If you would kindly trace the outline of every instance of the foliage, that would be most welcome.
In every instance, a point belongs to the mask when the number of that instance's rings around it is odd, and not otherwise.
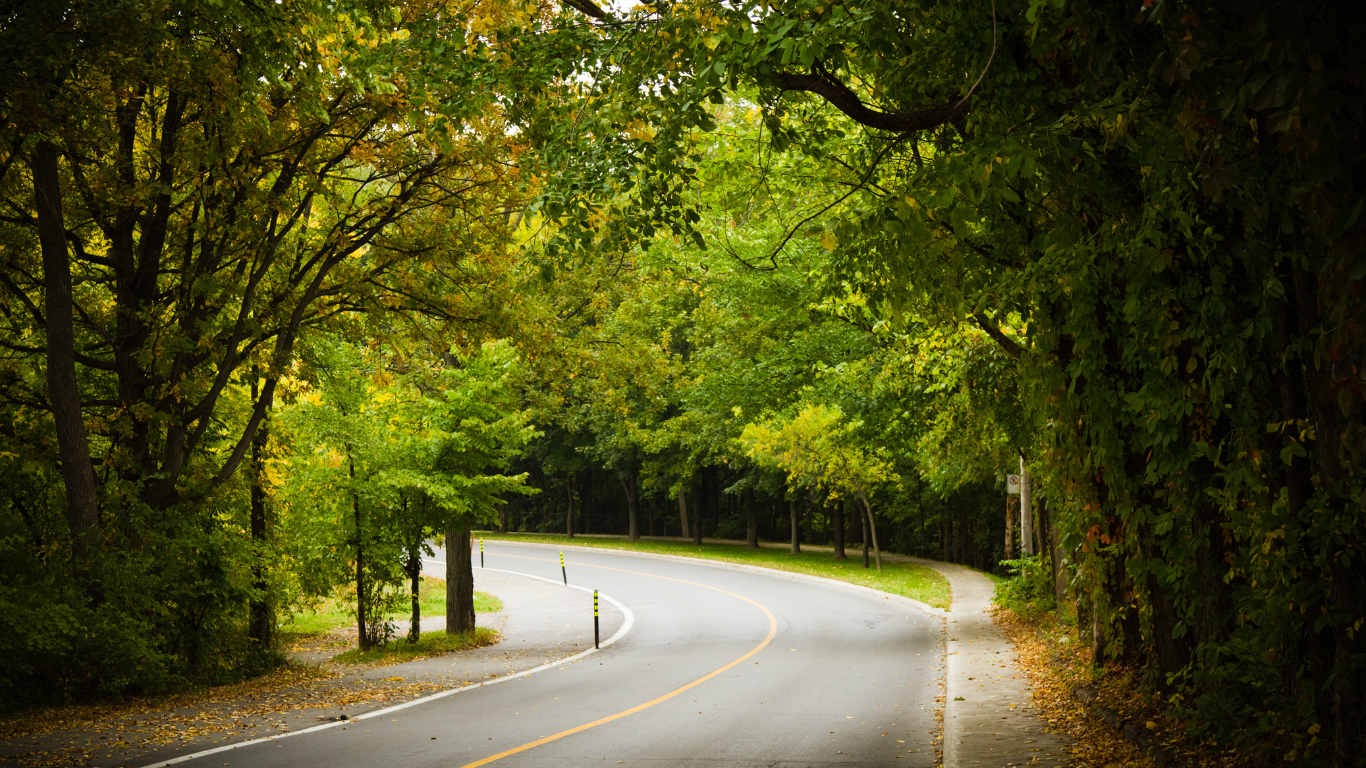
[[[948,451],[944,487],[997,454],[1016,452],[1030,465],[1061,541],[1049,557],[1077,570],[1072,586],[1097,607],[1099,646],[1118,662],[1145,666],[1148,685],[1194,728],[1276,760],[1343,765],[1361,763],[1366,662],[1360,634],[1366,576],[1361,558],[1363,311],[1360,291],[1363,181],[1360,4],[1290,6],[1280,3],[1151,2],[1138,8],[1103,2],[893,3],[839,4],[794,1],[654,4],[623,12],[574,3],[600,35],[599,52],[622,50],[612,75],[591,81],[592,95],[651,129],[641,135],[639,212],[666,210],[664,223],[629,233],[648,238],[665,225],[683,237],[702,236],[697,205],[658,193],[694,179],[705,162],[691,135],[699,103],[758,100],[771,151],[800,151],[841,176],[847,190],[812,208],[787,238],[809,226],[833,254],[817,275],[827,294],[866,306],[867,325],[914,338],[974,326],[998,345],[1020,394],[991,399],[1020,408],[965,408],[962,399],[924,414],[941,432],[917,435],[925,454],[964,424],[979,449]]]
[[[840,409],[824,406],[806,405],[790,421],[746,425],[740,439],[749,455],[761,462],[782,468],[790,474],[790,482],[797,486],[822,486],[836,492],[865,496],[881,483],[897,481],[888,461],[859,443],[856,436],[862,424],[857,421],[845,423]]]
[[[506,343],[490,343],[477,352],[453,360],[454,365],[393,376],[393,361],[387,354],[360,355],[348,347],[322,347],[312,365],[320,386],[302,388],[283,421],[295,449],[284,465],[282,531],[297,572],[302,598],[329,595],[335,587],[354,578],[357,616],[367,635],[361,649],[388,641],[404,575],[406,563],[418,560],[431,533],[489,522],[500,494],[526,492],[523,475],[507,475],[500,472],[534,432],[512,407],[512,389],[518,366],[514,351]]]

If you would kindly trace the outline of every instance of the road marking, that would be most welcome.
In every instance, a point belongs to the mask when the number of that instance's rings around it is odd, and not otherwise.
[[[443,691],[401,704],[352,717],[345,721],[335,721],[304,729],[236,743],[201,751],[148,765],[143,768],[160,768],[235,749],[353,724],[357,721],[381,716],[466,691],[498,684],[571,663],[598,652],[598,649],[590,648],[583,652],[527,670],[492,680]],[[623,624],[612,637],[600,644],[604,648],[616,642],[626,635],[634,624],[634,614],[624,604],[603,593],[603,598],[623,612]],[[506,570],[489,568],[485,570],[507,573],[543,581],[558,586],[562,584],[539,576]],[[446,567],[444,562],[423,558],[423,562]],[[590,592],[587,588],[570,585],[571,589]]]
[[[672,698],[705,682],[747,660],[767,646],[776,635],[777,624],[776,618],[769,609],[756,601],[732,592],[702,583],[623,569],[579,563],[578,565],[672,581],[701,587],[734,597],[758,607],[768,617],[770,625],[768,633],[761,643],[739,658],[685,685],[645,703],[613,715],[548,736],[465,765],[460,768],[477,768],[504,758],[636,713]],[[509,555],[499,555],[505,557],[553,562],[543,558]]]

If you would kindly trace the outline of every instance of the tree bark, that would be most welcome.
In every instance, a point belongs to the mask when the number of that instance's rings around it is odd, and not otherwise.
[[[1065,564],[1065,554],[1060,541],[1060,535],[1057,529],[1056,522],[1050,525],[1050,537],[1052,552],[1054,591],[1057,608],[1061,615],[1066,599],[1066,593],[1068,578],[1067,570]]]
[[[44,305],[47,346],[46,357],[48,396],[53,415],[66,499],[68,524],[72,538],[73,553],[78,560],[86,556],[92,536],[99,524],[98,499],[87,434],[82,415],[80,396],[75,370],[75,350],[70,259],[65,227],[56,147],[47,141],[39,141],[33,150],[31,165],[38,233],[43,265]]]
[[[362,517],[358,497],[353,489],[352,498],[356,558],[355,573],[355,579],[357,595],[357,611],[358,643],[360,651],[366,651],[370,649],[370,638],[366,625],[367,616],[364,583],[364,551],[362,529]],[[350,456],[348,450],[348,459],[350,476],[354,486],[355,474],[354,459]]]
[[[420,598],[421,550],[421,539],[411,543],[408,549],[408,557],[405,566],[405,570],[410,580],[411,610],[410,625],[407,641],[411,644],[417,643],[421,634],[420,626],[421,618]]]
[[[693,489],[693,543],[696,545],[702,545],[702,536],[701,525],[703,510],[703,502],[702,495],[699,491],[699,487],[698,483],[694,482]]]
[[[678,493],[678,504],[680,519],[680,536],[686,538],[689,532],[689,526],[686,502],[686,495],[681,482],[680,483]]]
[[[867,517],[860,511],[859,518],[860,522],[862,561],[862,567],[868,569],[870,564],[869,551],[869,534]]]
[[[880,549],[877,538],[875,523],[870,503],[865,493],[860,492],[860,497],[863,503],[864,511],[867,516],[866,521],[871,537],[878,574],[882,573],[880,555]],[[867,567],[867,553],[865,544],[865,567]]]
[[[446,537],[446,598],[446,631],[448,635],[455,634],[472,633],[475,628],[471,543],[471,534],[468,527],[448,530]]]
[[[250,524],[251,537],[255,550],[253,564],[253,588],[256,593],[249,605],[249,635],[258,648],[264,649],[272,647],[274,622],[267,596],[268,584],[266,578],[267,566],[265,562],[268,527],[266,503],[264,455],[269,437],[268,422],[263,422],[258,428],[252,442],[251,457]],[[252,376],[251,395],[254,403],[258,395],[256,376]]]
[[[844,510],[846,502],[840,499],[834,505],[834,518],[833,530],[834,538],[833,547],[834,551],[833,556],[835,560],[848,560],[845,550],[845,517]]]
[[[581,533],[587,534],[593,532],[591,511],[592,507],[594,484],[594,475],[593,468],[589,466],[582,481],[580,499]]]
[[[1007,493],[1006,498],[1005,532],[1004,537],[1004,560],[1013,560],[1014,546],[1013,511],[1011,501],[1012,495]]]
[[[636,484],[637,478],[634,470],[629,470],[620,474],[621,482],[626,495],[628,511],[628,540],[637,542],[640,538],[638,522],[637,493]]]
[[[751,489],[745,491],[745,499],[744,499],[747,522],[747,532],[746,547],[750,549],[755,549],[759,548],[758,537],[758,520],[754,504],[754,491]]]
[[[573,521],[574,513],[573,473],[567,473],[565,483],[568,503],[566,517],[566,533],[568,538],[574,538],[574,533]]]
[[[1022,550],[1025,555],[1031,556],[1035,554],[1031,500],[1031,480],[1025,469],[1024,462],[1021,458],[1020,490]]]
[[[935,106],[910,112],[890,113],[874,110],[866,106],[853,91],[826,71],[818,62],[813,68],[814,74],[776,73],[772,76],[783,90],[810,92],[819,95],[850,118],[863,125],[875,129],[903,133],[930,129],[949,122],[967,113],[970,106],[970,98],[956,98]]]
[[[791,539],[791,546],[790,550],[791,554],[798,554],[801,552],[800,541],[800,529],[796,498],[795,497],[790,500],[790,517]]]

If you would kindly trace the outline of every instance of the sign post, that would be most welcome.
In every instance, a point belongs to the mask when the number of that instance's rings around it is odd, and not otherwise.
[[[1031,505],[1031,487],[1030,478],[1026,470],[1023,457],[1020,461],[1019,491],[1020,495],[1021,527],[1021,548],[1023,553],[1031,556],[1035,554],[1032,512]]]

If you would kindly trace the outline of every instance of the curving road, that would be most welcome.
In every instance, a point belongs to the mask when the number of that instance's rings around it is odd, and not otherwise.
[[[940,733],[934,714],[942,678],[944,639],[942,622],[901,602],[831,584],[793,579],[780,574],[614,552],[565,550],[570,583],[596,589],[622,603],[634,616],[634,624],[617,643],[573,662],[498,685],[468,690],[375,718],[199,758],[204,764],[259,767],[313,765],[457,768],[479,766],[730,766],[935,765],[932,739]],[[560,566],[555,548],[488,541],[484,549],[487,567],[560,580]],[[591,643],[591,614],[582,617],[586,641]]]

